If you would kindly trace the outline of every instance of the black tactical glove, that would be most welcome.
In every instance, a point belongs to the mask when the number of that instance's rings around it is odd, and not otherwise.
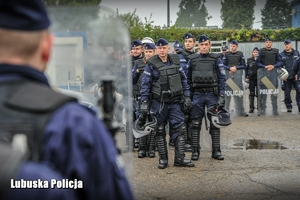
[[[184,96],[184,111],[185,113],[190,111],[191,107],[192,107],[192,103],[190,97],[188,96]]]
[[[140,114],[139,118],[137,122],[137,126],[140,128],[141,128],[145,125],[147,118],[148,113],[149,115],[149,105],[148,101],[142,101],[140,107]]]
[[[219,110],[225,107],[225,99],[224,95],[220,95],[217,103],[218,110]]]

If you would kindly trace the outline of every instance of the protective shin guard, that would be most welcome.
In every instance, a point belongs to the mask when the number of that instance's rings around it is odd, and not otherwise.
[[[250,95],[249,98],[249,106],[250,108],[249,113],[253,113],[254,109],[254,95]]]
[[[168,160],[167,143],[165,137],[166,136],[162,136],[161,135],[157,136],[157,144],[159,155],[159,161],[158,168],[161,169],[165,169],[168,165]]]
[[[143,136],[145,137],[141,137],[139,140],[139,147],[138,154],[138,158],[142,158],[146,157],[146,148],[147,140],[147,136]]]
[[[224,158],[221,153],[220,146],[220,129],[214,127],[212,128],[211,128],[210,132],[212,140],[212,158],[213,158],[217,160],[224,160]]]
[[[200,148],[201,150],[200,145],[200,120],[194,120],[193,119],[191,128],[192,138],[192,152],[191,159],[194,160],[198,160],[200,156]]]
[[[156,140],[156,136],[155,132],[151,132],[149,139],[150,139],[149,145],[148,156],[151,158],[155,157],[155,150]]]
[[[184,158],[185,157],[184,150],[185,150],[184,145],[185,143],[183,135],[179,135],[176,140],[175,145],[175,151],[174,166],[183,167],[194,167],[194,163],[190,162],[192,161]]]

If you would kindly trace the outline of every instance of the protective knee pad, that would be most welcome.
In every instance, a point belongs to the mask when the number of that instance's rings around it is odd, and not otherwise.
[[[187,128],[185,124],[181,125],[178,129],[179,131],[179,135],[185,135],[186,137],[187,133]]]
[[[158,125],[157,132],[157,136],[166,136],[165,125],[165,123],[162,123]]]
[[[191,128],[195,129],[199,129],[201,127],[201,123],[200,119],[193,119],[191,122]]]

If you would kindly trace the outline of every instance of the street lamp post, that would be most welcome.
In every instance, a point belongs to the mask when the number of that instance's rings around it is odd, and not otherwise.
[[[167,27],[170,27],[170,0],[167,0]]]

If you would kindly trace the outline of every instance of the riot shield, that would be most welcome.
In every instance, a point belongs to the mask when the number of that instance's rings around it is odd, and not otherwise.
[[[65,90],[70,90],[81,95],[90,95],[95,99],[91,102],[97,110],[100,121],[102,120],[114,137],[117,146],[123,153],[125,149],[131,148],[127,152],[122,154],[126,165],[127,171],[132,168],[132,140],[133,136],[132,131],[132,111],[131,70],[131,66],[129,60],[130,42],[128,30],[115,12],[108,8],[101,6],[78,6],[70,7],[56,6],[48,9],[52,20],[52,31],[55,36],[53,51],[52,56],[52,60],[48,67],[47,74],[52,85]],[[126,129],[130,130],[130,137],[126,137],[120,130],[126,123]]]
[[[228,110],[235,110],[235,116],[244,116],[245,114],[245,102],[246,98],[243,96],[245,96],[244,83],[243,85],[244,79],[244,70],[238,70],[234,73],[230,74],[229,71],[226,71],[226,78],[225,97],[225,108]]]
[[[257,96],[258,104],[258,114],[261,115],[279,115],[281,110],[280,109],[280,82],[277,75],[277,69],[274,68],[273,70],[269,71],[266,70],[268,69],[261,68],[259,69],[258,70],[257,78],[258,98]]]

